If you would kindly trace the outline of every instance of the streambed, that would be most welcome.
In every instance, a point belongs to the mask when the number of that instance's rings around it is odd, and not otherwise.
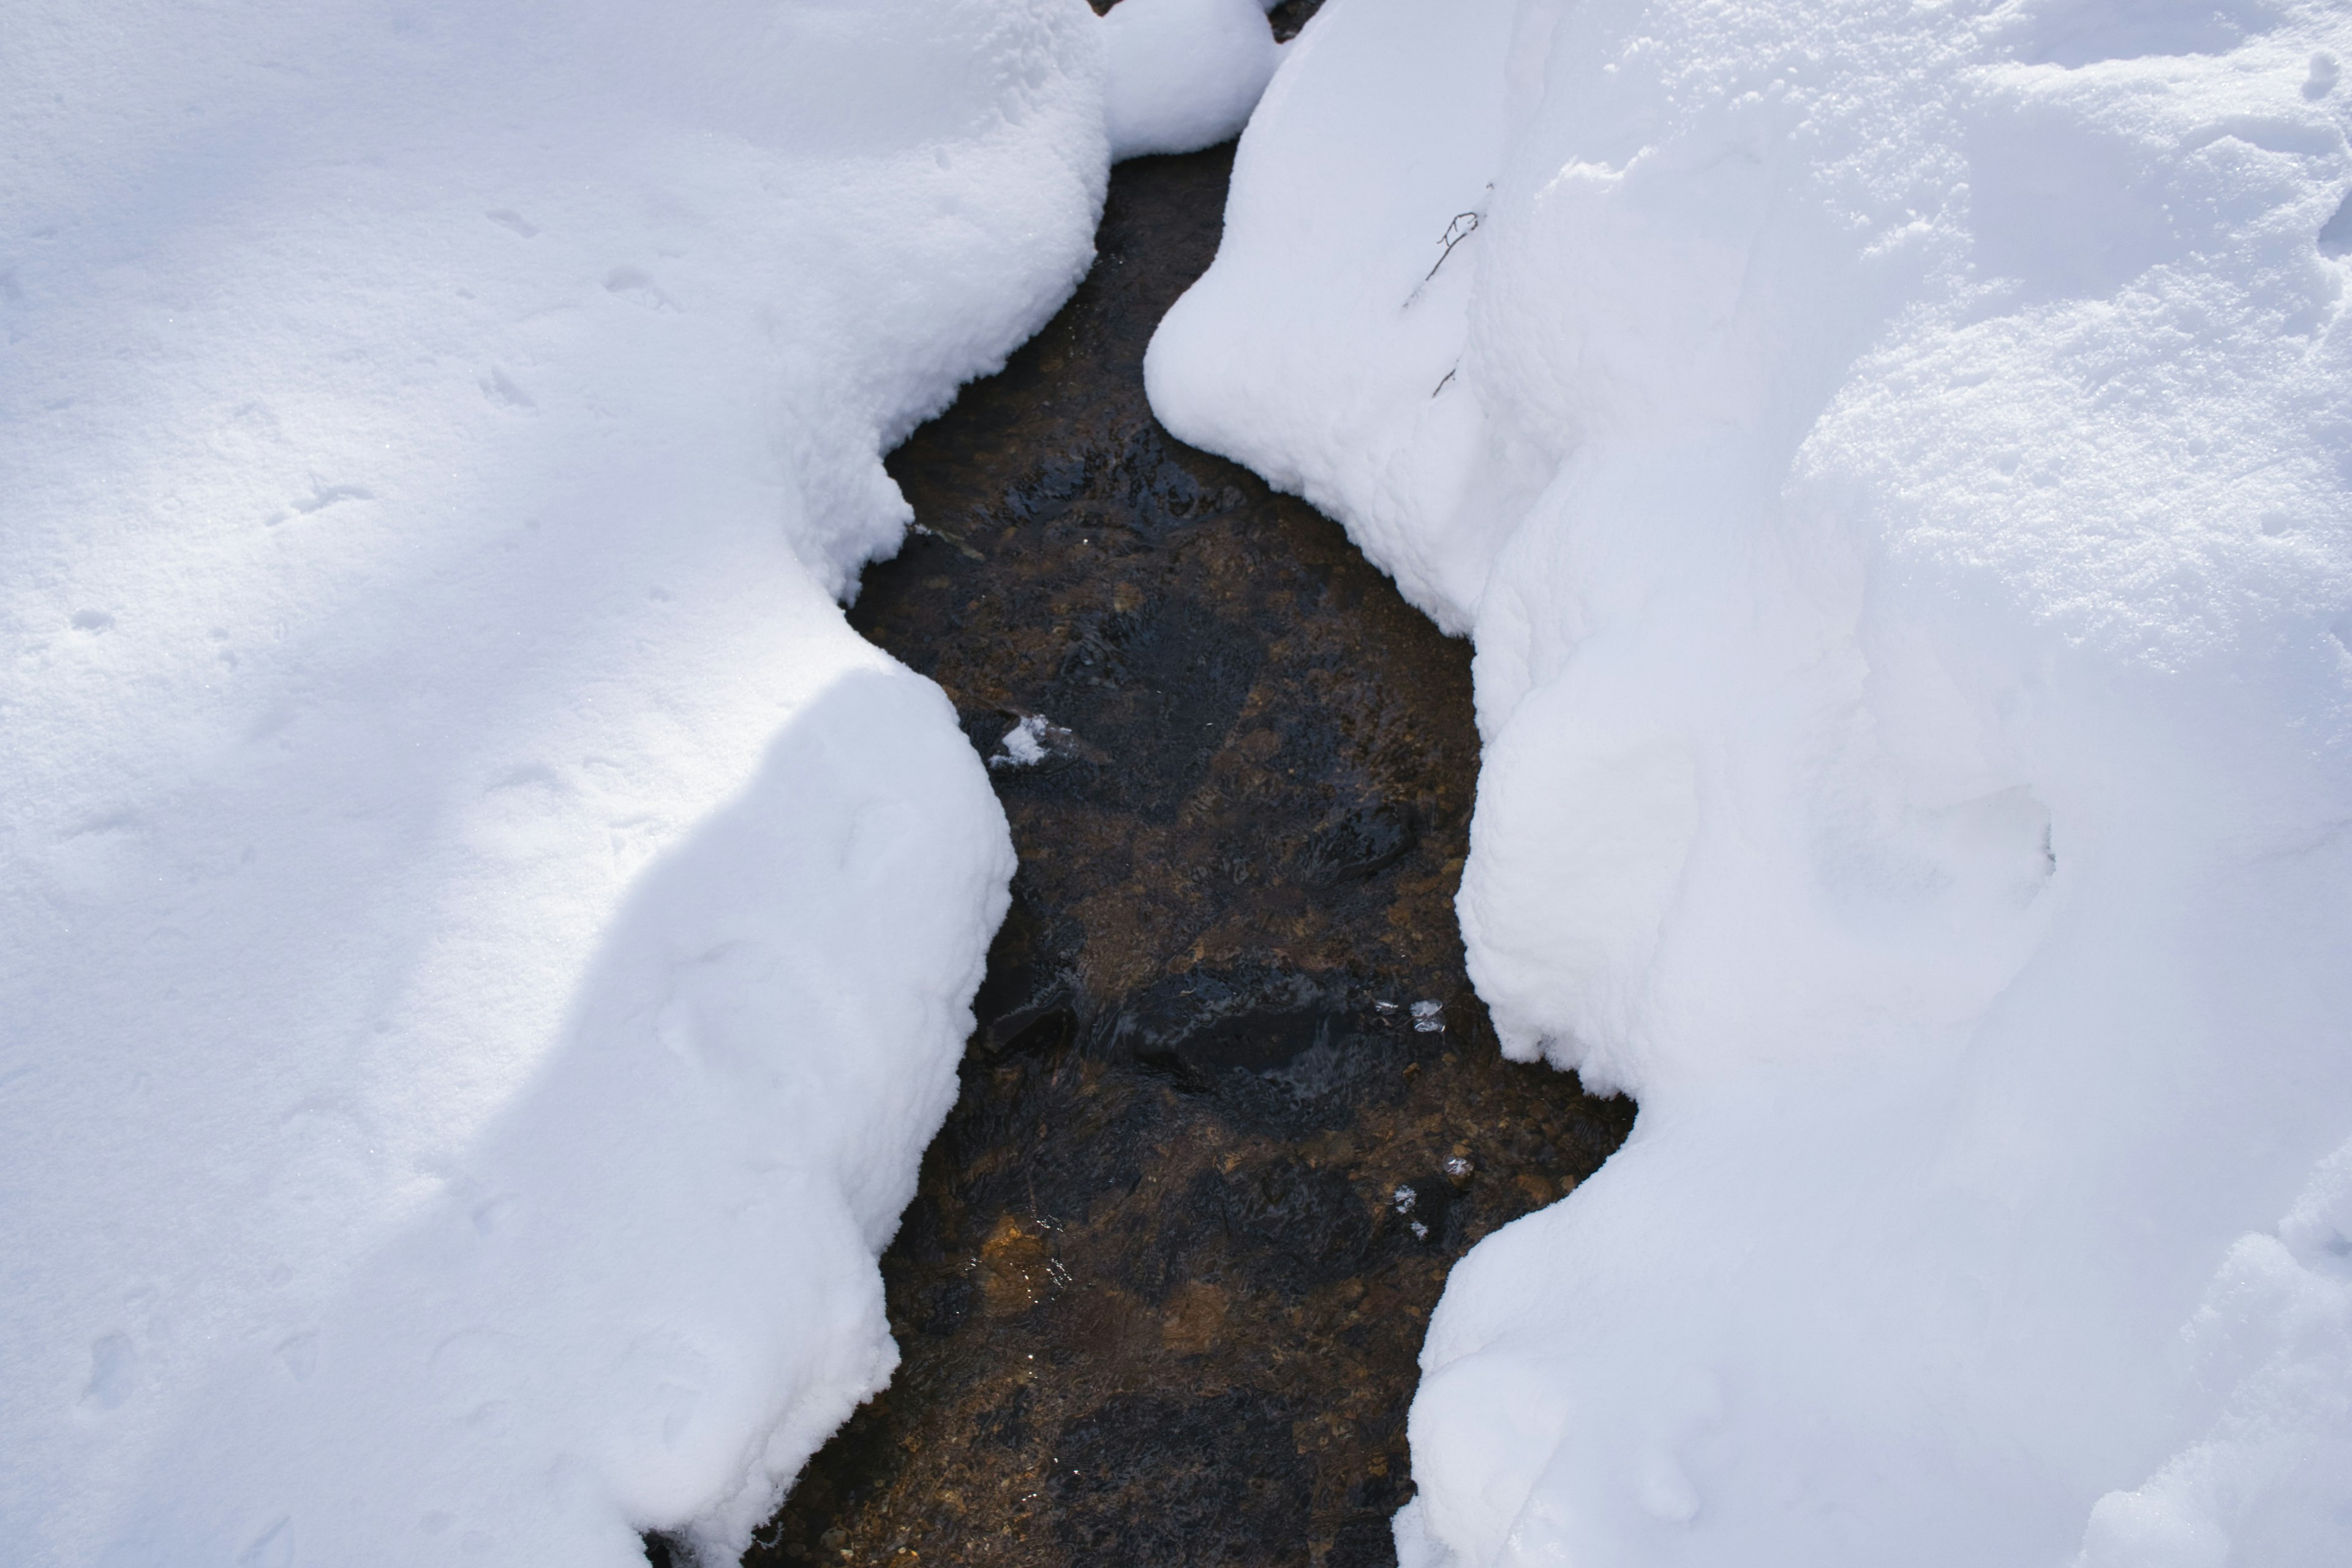
[[[1389,1516],[1412,1494],[1404,1426],[1423,1332],[1449,1267],[1481,1236],[1572,1189],[1624,1139],[1633,1107],[1582,1095],[1573,1076],[1503,1061],[1465,974],[1454,910],[1477,766],[1467,644],[1443,637],[1311,507],[1167,436],[1146,406],[1139,366],[1154,324],[1214,255],[1232,148],[1118,167],[1089,278],[1047,329],[890,459],[919,524],[898,558],[868,570],[852,623],[947,692],[994,775],[1020,856],[1012,911],[993,949],[956,1102],[883,1267],[900,1370],[815,1458],[746,1564],[1389,1564]]]

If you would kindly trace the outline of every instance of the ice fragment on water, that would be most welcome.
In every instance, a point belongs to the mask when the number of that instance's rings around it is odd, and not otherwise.
[[[1472,1170],[1471,1163],[1465,1158],[1461,1156],[1454,1156],[1445,1161],[1443,1169],[1448,1176],[1458,1180],[1470,1174]]]
[[[1044,716],[1032,714],[1021,718],[1001,741],[999,752],[989,759],[991,768],[1033,766],[1045,760],[1047,754],[1045,738],[1049,726]]]
[[[1399,1214],[1411,1214],[1417,1200],[1417,1194],[1411,1185],[1400,1185],[1392,1193],[1392,1204]]]
[[[1443,1003],[1427,999],[1414,1002],[1411,1009],[1416,1032],[1441,1032],[1445,1027],[1442,1018]]]
[[[1027,768],[1049,763],[1059,764],[1080,761],[1101,763],[1109,760],[1069,730],[1039,715],[1013,711],[1019,715],[1017,722],[1004,734],[998,752],[988,759],[991,768]]]

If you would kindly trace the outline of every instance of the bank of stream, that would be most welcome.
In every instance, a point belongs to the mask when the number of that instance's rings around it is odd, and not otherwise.
[[[922,1164],[919,1190],[882,1266],[902,1366],[818,1456],[745,1564],[1292,1564],[1349,1568],[1393,1563],[1388,1520],[1412,1490],[1403,1428],[1423,1333],[1448,1269],[1478,1237],[1569,1191],[1623,1140],[1632,1105],[1583,1096],[1572,1076],[1503,1062],[1465,974],[1454,910],[1477,763],[1466,644],[1442,637],[1313,509],[1166,435],[1145,405],[1139,363],[1155,323],[1215,252],[1232,148],[1118,168],[1091,274],[1061,314],[997,376],[974,385],[890,459],[919,522],[898,558],[868,570],[852,623],[947,692],[994,775],[1020,857],[1012,911],[992,952],[956,1106]]]

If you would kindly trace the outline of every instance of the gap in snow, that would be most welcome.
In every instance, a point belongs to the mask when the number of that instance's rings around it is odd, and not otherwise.
[[[978,756],[1042,714],[1094,750],[992,773],[1023,858],[1013,912],[992,953],[959,1096],[883,1268],[902,1369],[814,1460],[746,1563],[756,1568],[917,1551],[924,1562],[1324,1563],[1366,1568],[1390,1560],[1390,1512],[1411,1493],[1402,1423],[1426,1310],[1468,1241],[1586,1177],[1622,1136],[1632,1106],[1583,1097],[1571,1077],[1504,1062],[1462,975],[1451,903],[1475,763],[1465,645],[1441,636],[1321,518],[1238,469],[1166,438],[1144,406],[1139,361],[1156,321],[1214,250],[1232,153],[1226,150],[1134,160],[1115,171],[1094,272],[1055,321],[889,460],[922,525],[898,560],[870,570],[852,622],[950,693]]]

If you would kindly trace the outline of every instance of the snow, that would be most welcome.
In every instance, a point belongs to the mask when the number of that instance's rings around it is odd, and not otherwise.
[[[942,696],[854,636],[835,603],[908,519],[878,455],[1043,323],[1085,269],[1106,175],[1103,27],[1075,0],[719,1],[649,19],[635,5],[16,3],[0,45],[0,1533],[12,1563],[641,1563],[640,1528],[685,1529],[714,1562],[741,1542],[803,1459],[894,1364],[875,1267],[940,1117],[1013,861],[986,773]]]
[[[1163,323],[1146,366],[1154,408],[1179,437],[1239,459],[1332,513],[1440,625],[1473,637],[1484,765],[1460,908],[1473,977],[1513,1056],[1546,1058],[1641,1102],[1633,1141],[1573,1196],[1486,1239],[1455,1271],[1430,1327],[1411,1428],[1418,1496],[1396,1523],[1406,1568],[1546,1563],[2298,1564],[2352,1559],[2352,326],[2344,316],[2347,14],[2331,4],[1717,0],[1332,0],[1292,46],[1241,142],[1219,259]]]
[[[1002,739],[999,752],[989,758],[991,769],[1033,767],[1045,761],[1048,755],[1045,739],[1051,727],[1043,715],[1022,716]]]
[[[1114,160],[1143,154],[1192,153],[1230,140],[1243,129],[1278,63],[1286,47],[1276,43],[1265,16],[1271,5],[1255,0],[1122,0],[1103,18],[1108,60],[1106,118]]]

